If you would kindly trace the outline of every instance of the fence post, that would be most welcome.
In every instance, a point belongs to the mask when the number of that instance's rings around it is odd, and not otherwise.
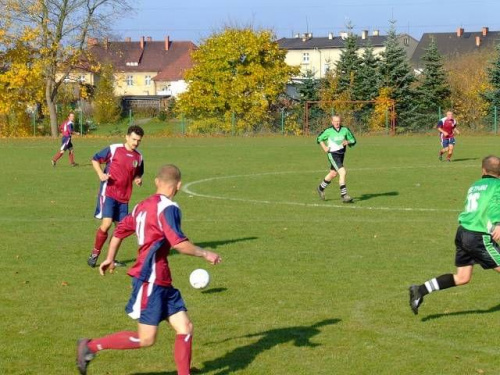
[[[184,137],[185,134],[185,118],[183,112],[181,115],[181,132]]]
[[[497,134],[498,127],[497,116],[497,106],[494,106],[494,134]]]
[[[283,136],[284,134],[284,114],[285,110],[286,109],[282,108],[281,113],[281,132]]]
[[[389,113],[387,108],[386,107],[385,114],[385,121],[386,135],[389,134]]]
[[[438,119],[439,121],[442,117],[441,106],[439,106],[438,109]]]
[[[232,132],[233,137],[235,133],[235,112],[233,111],[231,115]]]
[[[129,126],[133,125],[132,124],[132,108],[129,108]]]
[[[33,130],[33,136],[36,136],[36,110],[34,110],[30,113],[32,114]]]

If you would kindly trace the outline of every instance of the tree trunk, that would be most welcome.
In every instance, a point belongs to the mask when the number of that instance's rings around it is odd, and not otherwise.
[[[56,105],[52,95],[52,88],[53,84],[50,80],[46,80],[46,88],[45,92],[46,96],[46,102],[49,113],[50,120],[51,136],[55,138],[56,137],[58,137],[58,123]]]

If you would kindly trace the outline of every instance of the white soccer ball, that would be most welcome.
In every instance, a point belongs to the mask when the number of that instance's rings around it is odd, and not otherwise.
[[[189,281],[192,287],[196,289],[203,289],[207,287],[210,281],[210,276],[208,272],[206,270],[202,269],[196,269],[190,274]]]

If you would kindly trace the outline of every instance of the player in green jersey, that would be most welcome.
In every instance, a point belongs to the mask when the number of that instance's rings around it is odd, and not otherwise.
[[[500,158],[495,156],[488,156],[482,160],[482,178],[472,184],[467,193],[464,211],[458,216],[459,226],[456,233],[455,242],[456,247],[455,264],[457,268],[455,274],[445,274],[427,281],[421,285],[413,285],[409,287],[410,306],[414,314],[418,314],[418,308],[422,304],[424,296],[432,292],[466,284],[471,280],[474,265],[478,264],[484,269],[493,269],[500,273]]]
[[[356,140],[349,128],[342,126],[340,116],[333,115],[332,118],[332,126],[322,131],[317,138],[317,142],[327,154],[331,166],[330,171],[325,177],[317,189],[319,195],[322,200],[325,200],[325,189],[337,175],[339,176],[340,194],[344,203],[350,203],[354,200],[347,194],[346,181],[346,170],[343,164],[345,154],[347,146],[351,147],[356,144]]]

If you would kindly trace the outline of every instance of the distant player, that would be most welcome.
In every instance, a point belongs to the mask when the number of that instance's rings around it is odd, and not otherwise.
[[[455,239],[456,251],[455,260],[456,274],[445,274],[429,280],[423,284],[409,286],[410,306],[414,314],[418,314],[418,309],[426,295],[433,292],[453,287],[467,284],[471,279],[474,265],[478,264],[484,269],[493,269],[500,273],[500,158],[493,156],[488,156],[482,160],[482,178],[472,184],[468,191],[464,211],[458,216],[459,226],[457,230]]]
[[[350,203],[354,200],[347,194],[346,179],[346,170],[343,164],[347,145],[351,147],[356,144],[356,140],[350,129],[341,125],[341,120],[340,116],[333,115],[332,118],[332,126],[324,130],[317,138],[317,142],[327,154],[330,165],[330,171],[325,177],[317,189],[319,195],[322,200],[325,200],[325,190],[334,178],[338,175],[339,179],[340,192],[341,198],[344,203]]]
[[[51,161],[53,167],[55,167],[57,162],[63,155],[66,150],[68,150],[69,160],[71,166],[78,166],[74,159],[74,153],[72,141],[72,135],[75,134],[79,135],[79,133],[74,131],[74,113],[70,112],[67,119],[61,124],[59,128],[62,135],[61,145],[60,149],[54,156]]]
[[[119,223],[128,213],[128,204],[130,200],[134,183],[138,186],[142,186],[142,178],[144,171],[144,164],[142,155],[137,149],[141,142],[144,135],[144,130],[138,126],[129,126],[124,144],[114,144],[105,148],[94,155],[92,161],[92,165],[98,176],[101,182],[97,202],[95,217],[101,220],[101,224],[96,233],[94,247],[89,257],[87,262],[89,266],[95,267],[103,246],[108,237],[108,232],[113,222]],[[100,167],[103,163],[105,166],[104,170]]]
[[[138,204],[129,215],[118,224],[111,240],[106,260],[100,264],[100,271],[103,276],[106,271],[114,268],[115,257],[124,238],[136,233],[139,246],[137,260],[127,273],[132,277],[133,286],[130,299],[125,310],[131,318],[138,320],[138,331],[123,331],[99,338],[77,340],[77,366],[81,374],[86,374],[88,365],[98,351],[110,349],[120,350],[135,349],[152,346],[155,342],[159,324],[163,321],[167,321],[175,331],[174,357],[178,375],[189,375],[191,361],[193,326],[179,290],[173,287],[169,263],[167,258],[172,247],[182,254],[204,258],[210,264],[218,264],[221,260],[218,254],[203,249],[191,243],[181,229],[181,210],[172,200],[181,187],[181,172],[175,165],[163,165],[155,178],[156,193]]]
[[[456,130],[457,123],[453,116],[453,111],[448,111],[445,117],[440,120],[437,125],[437,128],[440,134],[440,137],[442,148],[439,152],[439,160],[443,161],[442,160],[443,154],[447,154],[446,160],[451,163],[451,159],[453,152],[455,143],[456,143],[454,136],[456,134],[460,134],[457,128]]]

